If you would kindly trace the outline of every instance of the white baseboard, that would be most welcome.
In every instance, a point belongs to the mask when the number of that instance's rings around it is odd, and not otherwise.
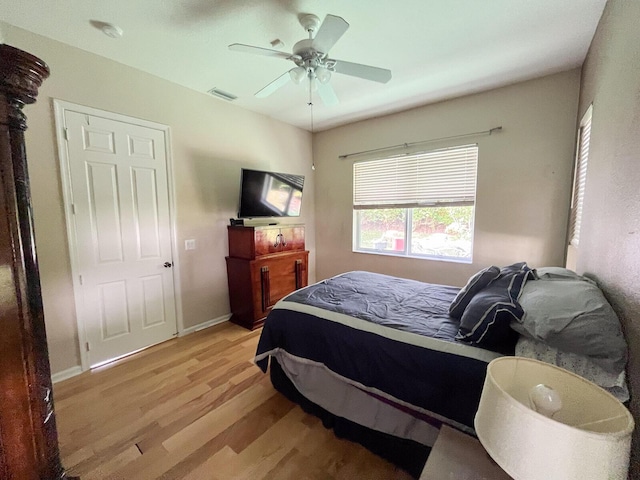
[[[178,336],[181,337],[204,329],[227,321],[231,318],[231,314],[227,314],[216,318],[199,324],[191,327],[186,328],[180,332],[178,332]]]
[[[61,381],[65,380],[80,374],[83,372],[81,366],[75,366],[68,369],[52,374],[52,383],[57,383]]]

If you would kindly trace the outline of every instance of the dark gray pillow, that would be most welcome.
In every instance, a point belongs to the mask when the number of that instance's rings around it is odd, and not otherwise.
[[[528,267],[526,262],[519,262],[500,268],[500,277],[503,277],[513,275],[520,273],[524,271],[532,273],[527,275],[527,278],[535,278],[534,271]]]
[[[525,313],[522,319],[511,322],[511,328],[521,334],[546,343],[561,350],[586,356],[610,373],[620,373],[626,364],[627,356],[627,347],[619,320],[611,306],[595,283],[584,277],[544,278],[527,283],[519,300]]]
[[[450,316],[459,319],[462,317],[465,309],[475,295],[490,284],[495,279],[500,275],[500,269],[496,266],[490,266],[478,272],[471,277],[469,279],[467,283],[458,293],[450,305],[449,310]]]
[[[490,286],[474,297],[469,304],[462,317],[456,339],[476,346],[511,354],[518,337],[510,327],[510,323],[523,315],[522,309],[505,295],[503,290],[494,286]]]
[[[522,318],[524,311],[518,302],[518,298],[526,281],[534,276],[532,270],[527,267],[525,263],[522,263],[503,268],[498,278],[472,298],[462,316],[458,333],[455,338],[470,344],[511,354],[518,337],[511,333],[510,323]]]

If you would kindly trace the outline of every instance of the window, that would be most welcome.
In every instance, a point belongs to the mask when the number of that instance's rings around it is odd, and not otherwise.
[[[467,145],[414,154],[357,162],[353,165],[354,191],[354,251],[416,257],[471,261],[472,255],[478,145]]]
[[[575,162],[573,188],[569,226],[569,244],[578,247],[581,227],[582,214],[588,162],[592,113],[592,106],[590,106],[581,121],[578,133]]]

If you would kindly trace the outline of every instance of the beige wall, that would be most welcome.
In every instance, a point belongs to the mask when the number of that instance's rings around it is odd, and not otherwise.
[[[317,276],[322,278],[353,269],[370,270],[435,283],[461,285],[479,268],[493,264],[502,265],[525,260],[532,266],[561,265],[563,261],[570,192],[580,71],[575,70],[531,81],[332,129],[314,135],[314,156],[316,163],[316,204]],[[432,148],[477,142],[479,146],[477,197],[473,264],[403,258],[352,252],[352,159],[340,160],[338,155],[376,148],[486,130],[501,125],[504,131],[493,135],[428,145]]]
[[[36,236],[52,371],[56,373],[80,364],[73,296],[52,106],[54,98],[169,125],[171,130],[177,209],[177,232],[184,327],[189,327],[229,314],[229,306],[225,260],[228,250],[226,228],[229,218],[237,216],[240,167],[268,169],[306,175],[301,221],[307,225],[307,246],[311,250],[310,279],[314,280],[314,187],[310,133],[238,107],[205,94],[201,94],[96,55],[0,23],[5,42],[34,54],[48,63],[52,73],[41,89],[37,104],[25,108],[29,126],[25,137],[31,180]],[[197,239],[197,250],[185,252],[184,239]]]
[[[633,0],[609,0],[593,40],[583,68],[579,112],[581,116],[593,102],[592,129],[580,243],[576,258],[578,272],[595,276],[621,318],[630,348],[628,371],[631,384],[631,409],[636,421],[632,461],[631,478],[640,480],[640,224],[640,27],[640,2]]]
[[[178,86],[117,63],[0,23],[4,41],[43,58],[52,68],[52,77],[43,85],[37,105],[26,107],[30,127],[26,134],[37,240],[52,369],[55,373],[79,364],[77,336],[51,101],[55,98],[166,124],[171,126],[177,202],[178,245],[193,237],[199,242],[197,251],[180,253],[184,324],[186,328],[221,316],[229,312],[224,260],[227,250],[225,227],[229,217],[235,216],[239,167],[246,166],[306,174],[302,221],[307,224],[307,242],[314,255],[314,229],[317,234],[318,279],[351,269],[365,269],[433,282],[462,285],[469,275],[485,265],[527,260],[532,265],[562,265],[576,123],[591,102],[595,105],[581,244],[577,256],[577,271],[595,276],[621,316],[631,349],[629,368],[632,392],[631,408],[638,423],[640,416],[640,204],[640,31],[636,24],[640,14],[640,1],[609,0],[583,68],[579,110],[577,106],[579,72],[573,71],[354,124],[315,134],[313,151],[317,164],[314,219],[314,176],[311,172],[311,134]],[[487,129],[502,124],[503,133],[477,139],[480,149],[474,258],[473,265],[352,253],[351,160],[338,160],[339,154]],[[636,430],[631,478],[640,478],[640,428]]]

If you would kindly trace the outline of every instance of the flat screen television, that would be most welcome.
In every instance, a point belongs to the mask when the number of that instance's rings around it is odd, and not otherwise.
[[[300,215],[302,195],[305,176],[247,169],[242,169],[241,176],[240,201],[238,216],[240,218],[271,217],[296,217]]]

